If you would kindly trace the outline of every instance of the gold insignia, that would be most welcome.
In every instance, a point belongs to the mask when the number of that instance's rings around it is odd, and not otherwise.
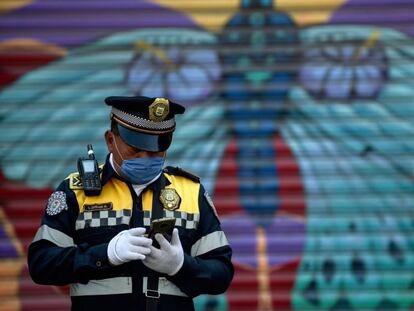
[[[69,185],[70,189],[75,190],[83,189],[83,184],[81,179],[79,173],[74,173],[69,176],[70,180]]]
[[[167,99],[163,98],[156,98],[153,103],[149,106],[149,116],[150,120],[156,122],[160,122],[164,120],[167,116],[169,112],[169,102]]]
[[[171,188],[166,188],[161,190],[160,196],[160,200],[163,205],[165,209],[172,211],[178,209],[181,202],[181,199],[176,190]]]

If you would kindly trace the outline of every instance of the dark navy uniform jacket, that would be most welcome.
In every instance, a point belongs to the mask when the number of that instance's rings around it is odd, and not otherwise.
[[[108,260],[107,253],[108,242],[120,231],[135,227],[144,227],[149,228],[153,203],[160,198],[156,195],[164,188],[174,188],[182,201],[176,210],[163,209],[164,217],[175,217],[180,238],[184,251],[184,264],[175,276],[160,275],[158,284],[160,295],[158,302],[158,310],[194,310],[192,298],[200,294],[219,294],[225,292],[231,282],[234,272],[231,257],[232,252],[210,199],[197,177],[177,168],[167,167],[159,178],[137,196],[130,183],[123,180],[114,172],[108,157],[101,174],[103,187],[100,196],[85,196],[78,174],[74,173],[64,180],[50,197],[40,226],[33,241],[29,247],[28,256],[29,271],[34,282],[47,285],[70,285],[70,292],[73,310],[145,310],[145,295],[149,269],[139,260],[112,267]]]

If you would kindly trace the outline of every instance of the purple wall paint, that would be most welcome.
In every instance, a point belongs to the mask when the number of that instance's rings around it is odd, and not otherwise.
[[[2,226],[1,224],[0,226],[0,259],[11,258],[19,257],[16,248],[13,244]]]
[[[365,24],[393,28],[414,37],[414,25],[412,22],[414,19],[414,4],[413,0],[349,0],[340,8],[335,11],[331,17],[330,23],[335,24]],[[383,13],[387,11],[387,15]]]
[[[199,28],[191,18],[181,13],[144,0],[120,0],[116,1],[108,0],[39,0],[0,17],[0,41],[19,38],[30,38],[67,47],[78,46],[115,32],[131,30],[136,28],[161,27],[174,27]]]

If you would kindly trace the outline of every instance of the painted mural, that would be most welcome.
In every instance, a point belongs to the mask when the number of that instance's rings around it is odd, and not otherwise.
[[[196,298],[197,311],[240,310],[410,310],[414,309],[414,121],[414,61],[414,4],[409,0],[344,0],[320,1],[297,0],[168,1],[164,0],[76,1],[32,0],[0,4],[0,166],[6,180],[22,184],[28,189],[51,188],[76,168],[76,158],[84,153],[86,144],[92,143],[101,162],[107,153],[102,135],[108,126],[108,108],[101,102],[106,96],[138,94],[169,97],[185,105],[188,111],[179,118],[173,145],[168,155],[169,164],[182,166],[198,174],[213,197],[224,228],[234,251],[235,279],[228,292],[221,296]],[[16,223],[3,212],[0,203],[0,278],[10,270],[10,262],[21,262],[24,256]],[[9,310],[23,310],[25,298],[17,283],[23,274],[21,266],[10,277],[16,281],[15,291],[6,293]],[[65,295],[55,290],[53,295]]]

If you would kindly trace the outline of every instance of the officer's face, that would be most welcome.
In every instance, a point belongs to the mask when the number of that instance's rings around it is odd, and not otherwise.
[[[114,162],[120,166],[124,160],[136,158],[151,157],[165,157],[166,151],[160,152],[153,152],[141,150],[125,143],[119,135],[116,135],[109,131],[105,132],[105,138],[108,149],[113,155]]]

